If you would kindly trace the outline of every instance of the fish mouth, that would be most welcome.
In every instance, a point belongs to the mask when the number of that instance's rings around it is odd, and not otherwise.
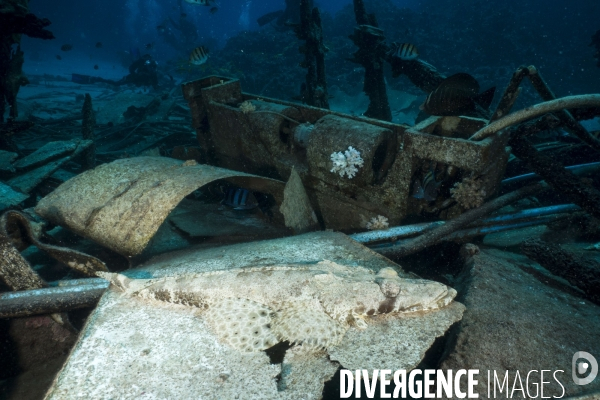
[[[444,288],[440,288],[439,293],[434,297],[427,301],[425,301],[419,304],[415,304],[406,306],[400,308],[399,311],[403,312],[407,312],[428,311],[440,309],[445,307],[453,301],[457,294],[456,290],[445,285],[437,283]]]
[[[444,307],[448,305],[453,301],[457,294],[457,292],[454,288],[446,287],[447,289],[445,294],[441,294],[434,302],[430,303],[430,305],[428,309],[439,309]]]
[[[457,294],[456,290],[445,285],[443,285],[444,287],[442,291],[434,298],[428,302],[422,305],[423,306],[419,309],[424,311],[440,309],[446,306],[451,303]]]

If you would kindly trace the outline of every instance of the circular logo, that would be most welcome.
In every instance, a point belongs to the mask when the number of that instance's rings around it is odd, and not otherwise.
[[[592,382],[596,377],[598,373],[598,365],[597,361],[594,356],[587,352],[582,351],[578,351],[573,355],[572,362],[572,377],[575,384],[580,385],[586,385]],[[581,377],[579,376],[587,374],[587,377]]]

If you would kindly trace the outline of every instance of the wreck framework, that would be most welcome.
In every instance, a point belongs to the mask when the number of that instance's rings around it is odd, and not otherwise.
[[[440,210],[442,205],[446,205],[442,217],[455,216],[463,211],[460,206],[447,201],[449,196],[438,196],[433,207],[424,200],[417,200],[411,196],[412,184],[426,163],[441,164],[450,178],[457,177],[462,174],[480,177],[488,198],[495,193],[503,176],[509,153],[506,148],[506,138],[490,137],[478,142],[467,140],[469,136],[486,125],[486,120],[468,117],[431,117],[414,127],[258,96],[243,92],[239,80],[225,77],[211,76],[183,84],[183,93],[190,107],[197,136],[202,151],[201,162],[276,179],[286,180],[293,168],[299,173],[319,220],[326,229],[353,231],[365,228],[366,222],[380,215],[388,217],[390,225],[397,225],[408,216],[420,214],[423,209]],[[365,163],[353,179],[342,178],[331,171],[331,154],[345,150],[349,146],[358,149]],[[249,109],[239,106],[245,102],[254,106]]]

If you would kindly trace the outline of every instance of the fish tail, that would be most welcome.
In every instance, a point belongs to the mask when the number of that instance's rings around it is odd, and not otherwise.
[[[111,285],[121,291],[126,291],[129,287],[132,280],[124,275],[115,273],[105,272],[96,272],[96,275],[110,282]]]
[[[490,106],[493,100],[495,92],[496,87],[493,87],[479,94],[475,97],[475,101],[480,105],[487,110]]]
[[[241,202],[240,197],[243,193],[243,189],[239,188],[235,191],[235,193],[234,198],[232,204],[237,207],[241,205]]]
[[[419,180],[416,180],[414,184],[413,193],[413,197],[419,199],[423,199],[425,195],[423,187],[420,182]]]

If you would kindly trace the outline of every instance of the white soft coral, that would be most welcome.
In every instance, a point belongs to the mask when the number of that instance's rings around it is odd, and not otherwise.
[[[379,230],[388,229],[389,225],[388,218],[385,217],[381,215],[376,216],[378,217],[374,217],[366,224],[366,228],[370,230]]]
[[[333,167],[330,172],[337,173],[342,177],[345,175],[350,179],[354,177],[358,171],[358,169],[364,165],[364,161],[360,155],[359,151],[350,146],[344,153],[340,152],[336,152],[332,153],[330,157],[333,163]]]

